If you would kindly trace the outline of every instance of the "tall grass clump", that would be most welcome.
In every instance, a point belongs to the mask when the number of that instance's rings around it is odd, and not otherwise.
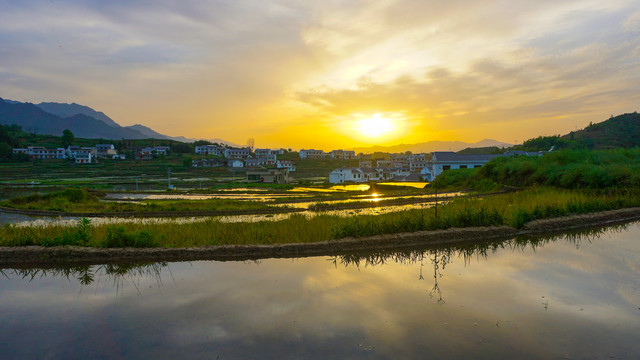
[[[640,148],[631,149],[597,150],[564,150],[545,154],[541,156],[525,156],[497,157],[478,169],[459,169],[445,171],[430,184],[429,188],[446,189],[468,189],[483,192],[495,190],[505,185],[523,188],[534,186],[549,186],[566,189],[608,189],[640,188]]]
[[[166,211],[176,212],[185,211],[216,211],[268,209],[271,205],[258,201],[244,201],[224,199],[178,200],[171,199],[122,202],[101,201],[94,193],[85,189],[68,189],[63,191],[41,195],[42,194],[34,194],[0,202],[1,205],[16,208],[34,210],[43,210],[67,212],[133,212]]]
[[[545,218],[640,206],[640,189],[566,190],[547,187],[535,187],[519,192],[473,198],[456,198],[438,206],[436,211],[435,207],[417,209],[379,215],[368,215],[345,217],[330,215],[320,215],[310,218],[300,214],[294,214],[283,220],[246,223],[226,223],[214,218],[192,223],[148,223],[142,222],[117,225],[97,225],[80,222],[75,226],[67,227],[56,225],[37,227],[26,227],[14,225],[6,225],[0,228],[0,246],[14,246],[37,245],[44,246],[67,245],[102,247],[185,247],[209,245],[235,245],[301,243],[326,241],[348,237],[359,237],[385,234],[454,228],[496,226],[522,227],[528,222]]]
[[[470,169],[458,169],[445,171],[434,179],[428,186],[431,189],[437,189],[440,191],[444,191],[456,189],[462,189],[471,190],[479,192],[488,192],[495,191],[501,188],[502,186],[490,179],[480,176],[479,169],[475,168]]]
[[[95,204],[99,203],[99,198],[87,189],[70,188],[63,191],[56,192],[45,194],[35,194],[11,199],[7,201],[3,201],[2,205],[19,208],[34,209],[40,209],[58,211],[65,211],[80,204]]]
[[[566,150],[548,153],[542,156],[526,156],[504,157],[495,158],[479,170],[478,177],[489,179],[497,183],[514,186],[523,187],[538,185],[543,185],[569,189],[575,189],[636,188],[640,187],[640,148],[631,149],[599,150]]]

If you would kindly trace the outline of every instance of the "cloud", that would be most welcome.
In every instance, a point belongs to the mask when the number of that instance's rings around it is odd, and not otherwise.
[[[639,5],[622,0],[604,2],[575,0],[507,2],[503,0],[469,1],[423,1],[407,0],[299,2],[284,0],[266,2],[257,0],[200,2],[190,1],[62,1],[0,2],[0,96],[25,101],[74,101],[100,109],[123,124],[143,123],[163,132],[198,137],[221,137],[243,143],[249,128],[253,137],[267,139],[275,146],[302,146],[289,131],[314,131],[314,126],[326,132],[316,140],[328,144],[341,137],[331,135],[336,121],[355,112],[403,113],[413,119],[414,128],[435,136],[497,137],[486,135],[499,129],[490,127],[480,136],[478,124],[507,124],[509,142],[515,129],[532,130],[525,122],[570,113],[565,128],[600,120],[600,115],[632,110],[638,99]],[[550,122],[541,131],[563,131]]]

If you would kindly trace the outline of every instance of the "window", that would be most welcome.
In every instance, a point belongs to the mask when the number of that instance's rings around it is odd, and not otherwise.
[[[467,165],[460,165],[460,167],[458,168],[462,169],[466,169],[467,167]]]
[[[449,165],[444,165],[443,167],[443,171],[448,170],[450,170],[451,166]]]
[[[474,168],[478,168],[482,167],[482,165],[474,165]]]

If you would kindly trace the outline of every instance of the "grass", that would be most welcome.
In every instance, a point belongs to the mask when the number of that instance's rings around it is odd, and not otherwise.
[[[123,225],[93,225],[80,222],[74,228],[56,225],[41,227],[21,227],[13,225],[6,225],[0,229],[0,246],[14,246],[37,245],[45,246],[68,245],[99,247],[183,247],[213,245],[304,243],[324,241],[346,237],[358,237],[393,233],[443,229],[458,227],[504,225],[520,228],[527,222],[537,219],[630,207],[640,206],[640,197],[637,191],[587,191],[581,190],[567,191],[543,187],[515,193],[504,194],[483,198],[455,199],[443,205],[433,208],[405,211],[381,215],[356,216],[348,218],[326,215],[310,218],[297,214],[281,221],[266,221],[251,223],[225,223],[214,219],[188,224],[161,224],[135,223]]]
[[[504,185],[525,188],[531,186],[541,185],[567,189],[611,189],[640,188],[640,147],[631,149],[599,150],[566,150],[549,153],[542,156],[531,156],[501,157],[494,159],[479,169],[453,170],[446,171],[435,179],[430,185],[431,188],[469,188],[483,190]]]

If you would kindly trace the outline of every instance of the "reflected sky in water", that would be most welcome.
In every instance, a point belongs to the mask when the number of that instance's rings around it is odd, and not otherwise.
[[[640,348],[640,226],[636,224],[598,234],[530,242],[515,240],[478,248],[427,250],[291,259],[269,259],[252,262],[221,262],[209,261],[128,266],[98,266],[63,269],[4,269],[0,277],[0,349],[2,358],[188,358],[200,359],[329,358],[377,359],[382,358],[511,358],[528,359],[636,358]]]

